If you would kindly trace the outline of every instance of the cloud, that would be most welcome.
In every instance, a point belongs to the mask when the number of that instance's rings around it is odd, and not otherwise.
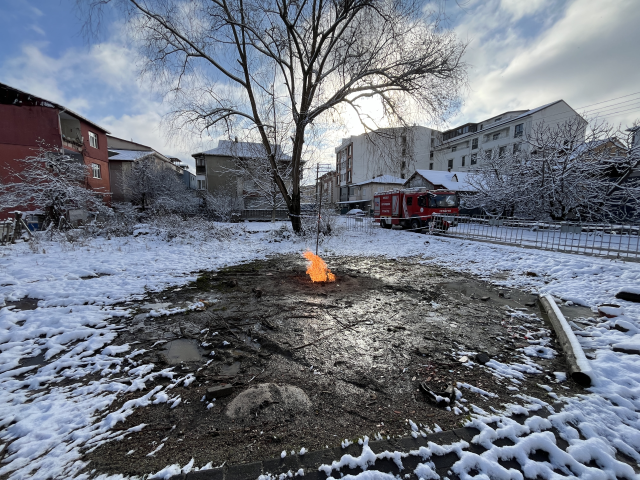
[[[185,138],[181,145],[171,142],[161,128],[161,120],[169,108],[150,86],[138,80],[137,57],[133,51],[115,42],[105,42],[86,49],[70,48],[57,57],[45,54],[47,43],[32,43],[23,45],[19,55],[14,56],[0,66],[0,81],[68,107],[97,123],[115,135],[147,145],[169,156],[175,156],[194,167],[194,161],[191,155],[202,142],[198,139]]]
[[[46,36],[46,34],[44,30],[38,26],[34,24],[32,24],[29,28],[39,34],[43,36]]]
[[[471,73],[471,91],[463,108],[452,124],[476,121],[510,109],[533,108],[562,98],[575,108],[635,92],[640,84],[640,72],[635,61],[640,40],[640,10],[634,0],[622,0],[604,5],[596,0],[573,0],[552,23],[547,24],[535,37],[528,37],[526,31],[508,27],[514,18],[525,20],[527,16],[547,12],[552,6],[543,1],[531,2],[502,1],[498,10],[494,1],[482,4],[456,27],[459,33],[470,32],[474,38],[466,59],[475,66]],[[629,113],[606,117],[609,121],[628,123],[640,116],[640,109]],[[495,33],[498,25],[503,25],[503,34]],[[485,20],[488,25],[487,30],[483,27]],[[613,109],[604,113],[612,113],[617,110]]]

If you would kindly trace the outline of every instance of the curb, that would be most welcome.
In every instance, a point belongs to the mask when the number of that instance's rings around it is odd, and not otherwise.
[[[539,298],[540,304],[547,315],[553,327],[564,352],[572,379],[581,386],[586,387],[590,387],[595,379],[595,375],[592,370],[586,357],[575,335],[571,329],[552,296],[548,294],[542,294]]]

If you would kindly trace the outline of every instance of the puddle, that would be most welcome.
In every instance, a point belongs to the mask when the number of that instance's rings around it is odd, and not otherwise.
[[[38,305],[39,299],[25,297],[17,301],[9,301],[5,300],[6,306],[9,307],[13,307],[17,310],[35,310]]]
[[[202,354],[195,341],[186,339],[176,339],[167,343],[163,352],[169,364],[174,365],[184,362],[198,362],[203,360]]]
[[[240,370],[241,364],[241,362],[237,361],[235,362],[234,362],[230,365],[223,365],[220,369],[220,375],[225,376],[234,376],[238,374]]]

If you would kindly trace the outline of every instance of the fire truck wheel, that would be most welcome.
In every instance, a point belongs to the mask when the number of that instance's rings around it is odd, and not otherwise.
[[[412,219],[410,225],[410,229],[419,233],[418,231],[421,227],[421,223],[419,219]]]
[[[387,229],[389,229],[393,226],[391,224],[387,224],[387,222],[383,219],[381,219],[380,222],[381,227]]]

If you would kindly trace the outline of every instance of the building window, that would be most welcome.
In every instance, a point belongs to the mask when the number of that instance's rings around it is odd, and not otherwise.
[[[470,163],[472,165],[476,165],[477,163],[477,154],[475,153],[473,154],[471,154]]]
[[[451,169],[453,168],[453,159],[449,159],[448,162],[448,168]]]
[[[89,132],[89,142],[90,146],[97,149],[98,147],[99,149],[98,142],[98,136],[97,134],[93,132]]]
[[[513,145],[513,153],[516,154],[520,152],[521,150],[521,144],[519,143],[517,143]]]
[[[478,147],[478,138],[474,138],[472,141],[472,149],[477,149]]]
[[[199,190],[203,190],[205,189],[206,181],[204,180],[197,180],[197,189]]]
[[[205,166],[205,159],[203,158],[197,158],[196,161],[196,166],[201,166],[201,167]]]
[[[429,165],[429,170],[433,170],[434,165],[435,164],[431,163]]]
[[[92,164],[91,163],[92,174],[93,178],[100,179],[101,179],[101,166],[98,164],[94,164],[96,163]]]
[[[351,182],[352,180],[351,171],[348,171],[347,174],[347,182]]]
[[[493,140],[498,140],[500,137],[500,133],[494,133],[492,137]]]
[[[506,146],[503,146],[499,147],[499,154],[498,152],[499,158],[503,158],[505,156],[506,152]]]
[[[517,124],[519,125],[515,125],[514,134],[514,138],[519,137],[521,137],[523,134],[523,124]]]
[[[451,149],[452,152],[455,152],[457,150],[457,146],[452,146]]]
[[[466,163],[466,156],[462,156],[461,165],[462,166],[464,167]]]
[[[434,153],[432,150],[430,153],[430,158],[433,158],[434,157]]]

